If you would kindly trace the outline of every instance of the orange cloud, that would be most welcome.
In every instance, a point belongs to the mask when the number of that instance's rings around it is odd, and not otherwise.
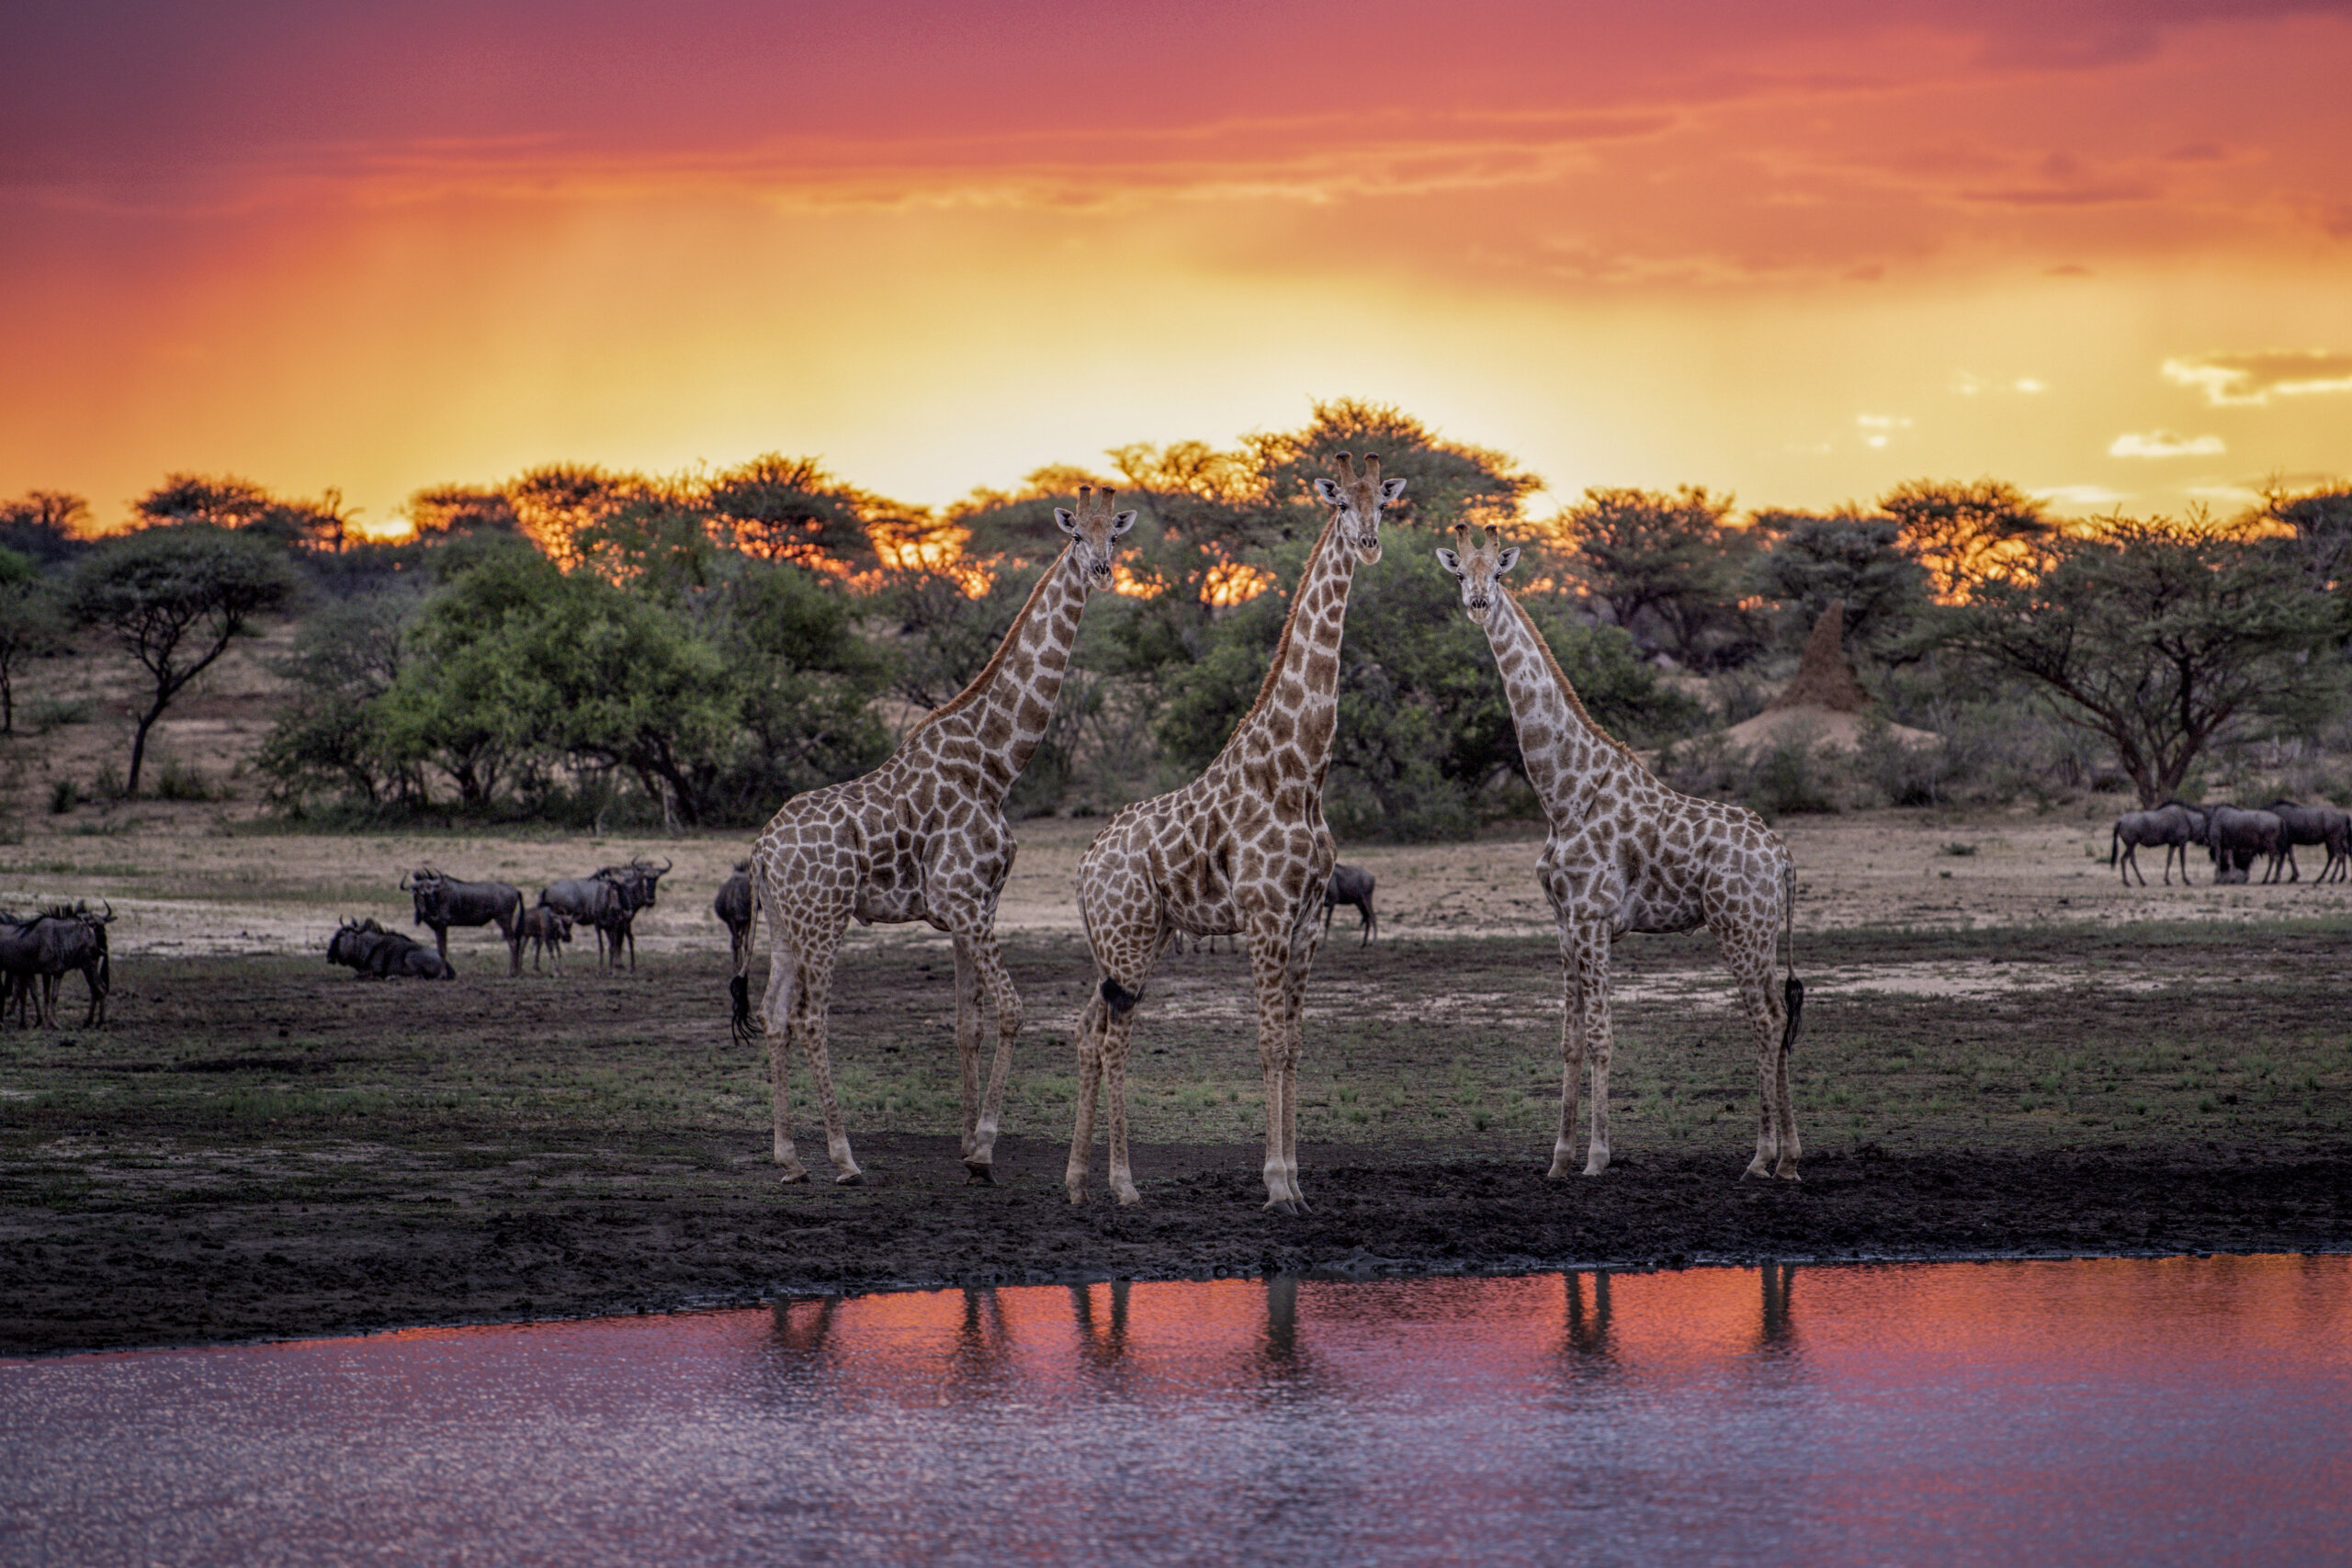
[[[2176,429],[2206,407],[2237,471],[2201,484],[2344,465],[2322,392],[2352,376],[2352,25],[2339,6],[2221,4],[1668,4],[1611,16],[1539,4],[1254,7],[1008,6],[458,6],[434,1],[363,15],[291,4],[95,6],[0,17],[0,491],[71,487],[107,512],[170,468],[237,469],[299,494],[337,484],[379,521],[422,484],[492,478],[558,457],[666,469],[776,449],[816,452],[861,485],[933,503],[1133,440],[1211,439],[1300,421],[1312,396],[1378,396],[1525,459],[1566,495],[1590,482],[1703,482],[1759,502],[1834,503],[1919,472],[2003,473],[2034,488],[2142,486],[2113,433]]]

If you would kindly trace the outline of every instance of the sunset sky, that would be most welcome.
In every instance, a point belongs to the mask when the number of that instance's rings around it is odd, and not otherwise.
[[[85,493],[106,525],[171,469],[236,473],[293,496],[335,487],[380,525],[422,485],[496,480],[554,459],[668,472],[774,451],[813,455],[861,487],[933,505],[1131,441],[1212,440],[1304,423],[1317,398],[1394,401],[1454,438],[1507,450],[1548,481],[1542,512],[1592,485],[1703,483],[1755,505],[1827,506],[1913,477],[2003,477],[2076,511],[2233,509],[2267,479],[2305,483],[2352,467],[2352,3],[1813,0],[1800,4],[129,4],[95,0],[0,10],[0,499],[37,487]]]

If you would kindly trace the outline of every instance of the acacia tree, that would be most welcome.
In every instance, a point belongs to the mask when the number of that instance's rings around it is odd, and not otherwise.
[[[87,548],[86,532],[93,519],[86,499],[70,492],[33,490],[17,499],[0,503],[0,545],[48,565],[72,560]]]
[[[1778,536],[1752,566],[1748,581],[1759,595],[1783,604],[1784,636],[1800,640],[1832,601],[1842,603],[1848,643],[1884,653],[1909,627],[1925,605],[1926,571],[1898,547],[1898,525],[1892,520],[1846,512],[1828,515],[1760,511],[1752,526]]]
[[[299,592],[299,580],[281,552],[270,545],[209,524],[153,527],[107,543],[87,556],[76,568],[67,592],[68,612],[78,624],[104,627],[148,672],[153,682],[151,700],[136,722],[126,791],[137,794],[149,733],[174,699],[224,652],[232,638],[247,632],[254,616],[288,606]]]
[[[1993,669],[2027,678],[2058,720],[2107,739],[2147,807],[2175,794],[2204,745],[2233,723],[2257,713],[2305,723],[2325,708],[2341,673],[2322,653],[2344,631],[2339,605],[2308,588],[2271,553],[2180,522],[2118,520],[2097,537],[2064,538],[2046,546],[2048,567],[2036,578],[1994,575],[1976,581],[1968,601],[1940,612],[1942,643]]]
[[[1733,498],[1710,494],[1703,487],[1684,486],[1670,494],[1629,488],[1592,488],[1556,519],[1555,528],[1570,546],[1566,566],[1590,596],[1606,606],[1613,622],[1647,647],[1665,649],[1688,666],[1721,660],[1745,640],[1740,609],[1744,575],[1756,543],[1751,532],[1725,526]]]
[[[26,657],[41,651],[54,640],[60,626],[53,594],[42,580],[37,561],[20,552],[0,546],[0,734],[14,734],[13,682]]]
[[[2042,552],[2058,533],[2036,501],[2005,481],[1981,478],[1975,481],[1910,480],[1897,486],[1880,500],[1878,507],[1896,523],[1902,549],[1928,571],[1934,593],[1947,601],[1967,598],[1985,581],[2014,581],[2034,576],[2043,561]]]

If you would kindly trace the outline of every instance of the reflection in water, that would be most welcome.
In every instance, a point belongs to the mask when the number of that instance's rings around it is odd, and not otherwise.
[[[617,1562],[1553,1562],[1760,1558],[1838,1563],[2037,1557],[2091,1562],[2327,1559],[2352,1530],[2352,1259],[2337,1257],[1853,1268],[1748,1270],[1351,1283],[1287,1280],[979,1290],[778,1303],[770,1312],[389,1335],[378,1338],[0,1364],[0,1562],[243,1562],[424,1560]]]

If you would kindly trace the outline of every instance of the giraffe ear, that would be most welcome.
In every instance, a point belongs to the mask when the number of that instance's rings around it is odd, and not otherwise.
[[[1313,480],[1313,488],[1316,494],[1325,504],[1337,507],[1344,503],[1344,495],[1338,484],[1329,478],[1318,477]]]
[[[1464,575],[1457,555],[1453,550],[1439,547],[1433,553],[1441,565],[1445,570],[1458,579]]]
[[[1379,497],[1383,504],[1394,502],[1407,489],[1407,479],[1401,477],[1387,479],[1380,485]]]
[[[1068,508],[1055,507],[1054,512],[1055,521],[1062,533],[1074,538],[1079,535],[1074,515]]]
[[[1499,576],[1512,569],[1521,558],[1521,551],[1520,547],[1510,547],[1503,550],[1498,558],[1495,573]]]
[[[1138,511],[1134,510],[1121,511],[1114,516],[1111,537],[1114,538],[1123,536],[1134,526],[1139,516]]]

